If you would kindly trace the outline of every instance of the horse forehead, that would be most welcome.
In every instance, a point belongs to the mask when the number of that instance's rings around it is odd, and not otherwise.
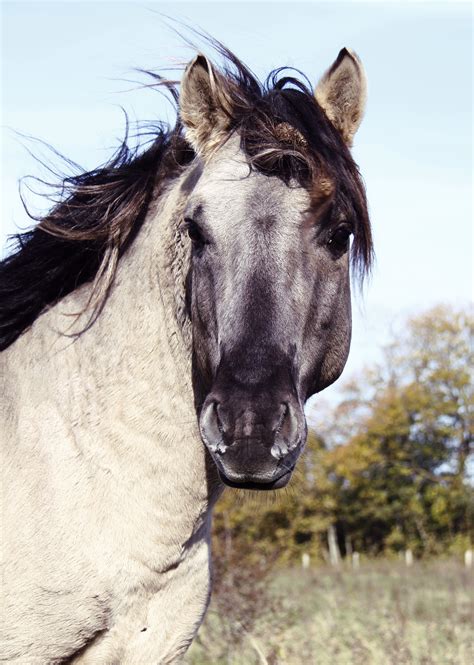
[[[200,200],[211,217],[230,219],[243,216],[250,221],[260,218],[273,218],[290,221],[310,206],[309,192],[295,182],[287,184],[279,177],[265,175],[250,167],[247,157],[234,141],[223,149],[204,169],[194,193]]]

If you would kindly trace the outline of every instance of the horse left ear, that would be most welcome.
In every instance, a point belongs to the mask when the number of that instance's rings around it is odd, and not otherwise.
[[[214,68],[209,60],[204,55],[199,54],[187,65],[181,84],[179,104],[180,108],[180,116],[186,131],[186,137],[198,154],[207,154],[220,144],[228,134],[231,116],[231,104],[220,74]]]
[[[337,58],[333,64],[320,80],[315,91],[315,96],[318,103],[323,109],[329,119],[340,133],[347,145],[351,146],[353,138],[362,120],[365,108],[367,92],[367,83],[364,68],[356,53],[344,47],[339,53]]]

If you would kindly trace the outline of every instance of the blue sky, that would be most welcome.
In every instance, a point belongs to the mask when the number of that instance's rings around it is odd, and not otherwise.
[[[135,89],[122,79],[133,78],[133,67],[158,68],[189,60],[193,54],[165,24],[159,12],[203,28],[229,46],[262,78],[273,68],[285,64],[300,68],[314,84],[344,45],[356,49],[366,68],[370,85],[366,117],[356,137],[354,153],[366,182],[376,244],[377,267],[363,298],[355,298],[353,346],[346,376],[377,357],[379,347],[391,327],[408,315],[440,302],[467,304],[472,294],[472,131],[471,126],[472,96],[472,27],[470,3],[431,3],[201,2],[2,2],[2,245],[7,234],[28,223],[17,195],[17,180],[26,173],[42,174],[12,130],[44,139],[87,169],[105,160],[123,132],[122,105],[134,119],[172,119],[172,112],[157,93]]]

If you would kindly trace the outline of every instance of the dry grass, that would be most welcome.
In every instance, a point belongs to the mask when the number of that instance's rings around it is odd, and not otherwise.
[[[238,588],[252,583],[247,579],[241,583],[236,575],[231,585],[222,584],[212,603],[206,620],[185,661],[189,665],[369,665],[467,665],[473,662],[473,638],[472,627],[474,603],[472,576],[458,561],[440,561],[418,562],[410,569],[398,562],[381,561],[363,563],[359,570],[320,568],[274,572],[263,584],[261,578],[255,582],[259,610],[257,614],[244,605],[253,596]]]

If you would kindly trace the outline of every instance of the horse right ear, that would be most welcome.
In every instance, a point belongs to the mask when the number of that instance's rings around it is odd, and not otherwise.
[[[186,137],[197,153],[201,155],[209,154],[216,147],[221,144],[228,134],[231,117],[231,103],[220,75],[213,67],[210,61],[204,55],[200,54],[190,62],[186,68],[181,85],[179,104],[180,104],[180,116],[186,131]]]

